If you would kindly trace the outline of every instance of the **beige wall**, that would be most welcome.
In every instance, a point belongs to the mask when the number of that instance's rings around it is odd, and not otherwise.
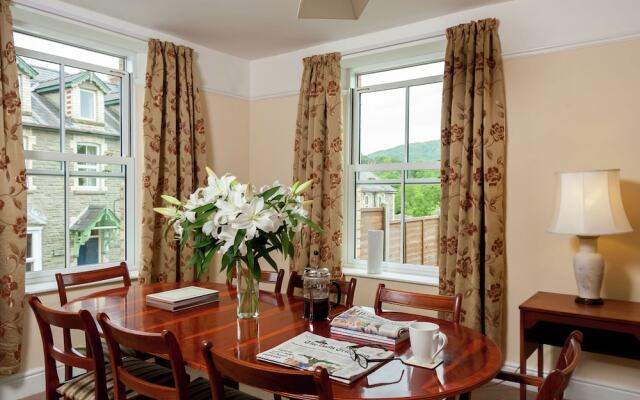
[[[570,261],[576,246],[576,239],[545,232],[552,214],[555,191],[554,171],[572,169],[621,168],[623,202],[636,233],[600,238],[601,252],[608,262],[603,295],[615,298],[640,301],[640,176],[640,129],[637,122],[638,102],[636,95],[640,88],[640,39],[540,55],[506,59],[505,66],[508,117],[507,214],[507,249],[508,271],[507,294],[507,362],[517,364],[519,347],[519,324],[518,305],[536,291],[553,291],[573,294],[576,290]],[[297,101],[297,95],[251,102],[250,146],[251,150],[250,178],[254,184],[265,184],[277,178],[286,183],[290,182]],[[587,355],[577,374],[581,378],[638,391],[640,386],[637,376],[640,363],[616,358]],[[375,295],[376,280],[359,278],[355,303],[371,305]],[[387,286],[431,293],[438,291],[433,287],[388,282]],[[549,348],[547,360],[557,355]],[[535,366],[533,357],[529,366]]]

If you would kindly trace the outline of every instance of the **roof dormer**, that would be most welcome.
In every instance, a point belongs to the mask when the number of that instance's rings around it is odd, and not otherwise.
[[[16,59],[18,72],[19,94],[21,99],[22,113],[25,115],[32,115],[31,89],[31,83],[32,79],[36,78],[39,73],[19,56]]]
[[[85,123],[91,125],[99,124],[100,125],[104,124],[104,114],[105,94],[110,93],[110,88],[96,73],[89,71],[83,71],[75,74],[67,75],[65,83],[64,106],[66,116],[80,123]],[[49,93],[57,92],[59,88],[59,79],[53,79],[51,80],[42,82],[33,90],[39,94],[46,95]]]

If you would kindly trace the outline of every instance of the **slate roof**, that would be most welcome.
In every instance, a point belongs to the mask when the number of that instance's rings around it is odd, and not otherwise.
[[[59,84],[59,71],[35,65],[29,65],[19,57],[19,65],[31,78],[31,115],[25,114],[22,121],[24,126],[59,129],[60,125],[60,110],[58,102],[53,102],[46,97],[44,93],[58,92]],[[77,84],[86,80],[90,80],[105,92],[104,122],[103,126],[98,125],[94,126],[77,122],[70,118],[65,118],[65,130],[72,131],[100,134],[120,135],[120,86],[102,80],[92,72],[85,71],[80,73],[66,74],[65,81],[69,84]],[[31,68],[26,70],[25,66]]]

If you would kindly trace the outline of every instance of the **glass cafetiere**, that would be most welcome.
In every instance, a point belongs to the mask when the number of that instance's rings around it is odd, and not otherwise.
[[[303,278],[304,315],[304,317],[312,321],[320,321],[328,319],[330,309],[340,303],[341,295],[340,287],[337,282],[332,281],[328,268],[320,268],[308,267],[304,269]],[[331,285],[336,287],[336,302],[331,306],[329,298]]]

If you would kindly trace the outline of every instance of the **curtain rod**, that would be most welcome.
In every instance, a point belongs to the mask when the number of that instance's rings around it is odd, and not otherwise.
[[[147,43],[149,38],[143,36],[116,30],[116,29],[95,23],[68,16],[56,11],[55,9],[48,7],[43,7],[33,4],[33,2],[28,0],[13,0],[14,4],[19,7],[38,11],[43,13],[52,15],[91,27],[96,28],[142,42]]]
[[[446,37],[444,32],[439,32],[413,38],[413,39],[399,41],[395,42],[391,42],[383,45],[374,47],[372,46],[362,48],[344,52],[342,52],[342,58],[347,59],[366,53],[371,52],[377,52],[377,51],[393,47],[399,47],[404,45],[415,44],[422,42],[426,42],[437,39]]]

